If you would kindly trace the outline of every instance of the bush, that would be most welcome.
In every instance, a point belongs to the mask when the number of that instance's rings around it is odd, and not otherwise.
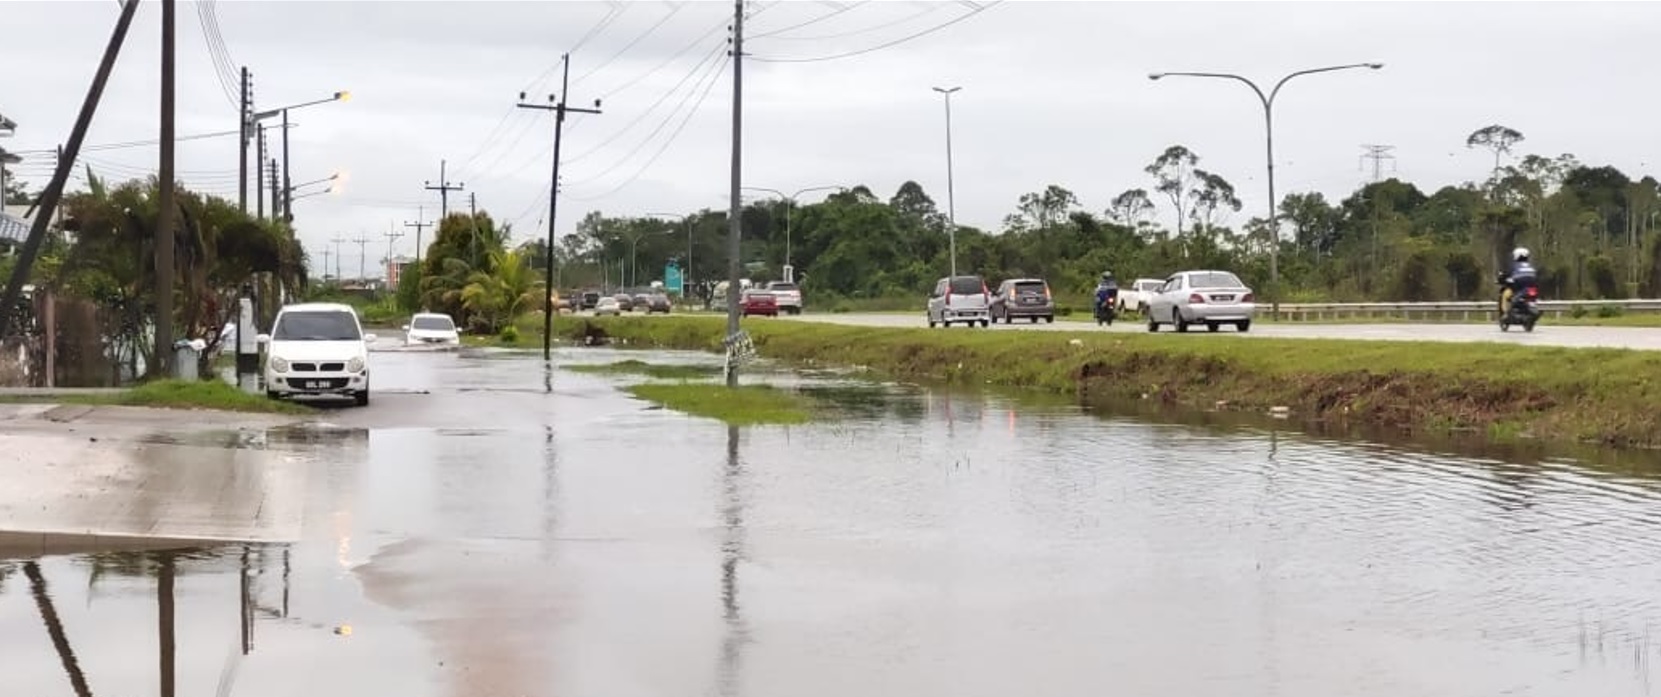
[[[505,344],[515,344],[519,341],[520,335],[519,329],[512,324],[508,324],[501,329],[498,335],[499,340]]]
[[[1610,318],[1619,317],[1625,313],[1622,307],[1611,305],[1601,305],[1597,311],[1598,318]]]

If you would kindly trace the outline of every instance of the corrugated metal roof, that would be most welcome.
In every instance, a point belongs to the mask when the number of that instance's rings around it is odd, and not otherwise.
[[[22,241],[27,238],[30,228],[29,222],[21,218],[0,212],[0,239],[16,241]]]

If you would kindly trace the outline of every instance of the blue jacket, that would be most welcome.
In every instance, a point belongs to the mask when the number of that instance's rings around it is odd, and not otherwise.
[[[1520,290],[1537,285],[1538,277],[1536,269],[1528,261],[1518,261],[1513,264],[1508,276],[1508,282],[1513,290]]]
[[[1116,282],[1100,282],[1095,291],[1095,297],[1097,305],[1100,305],[1112,297],[1116,296],[1118,288]]]

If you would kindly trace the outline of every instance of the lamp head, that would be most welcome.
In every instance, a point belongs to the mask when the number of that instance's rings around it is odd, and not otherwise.
[[[1160,79],[1166,75],[1163,73],[1151,73],[1147,76],[1149,80],[1156,81]]]
[[[1376,70],[1384,68],[1384,63],[1367,63],[1366,67]]]
[[[350,100],[351,94],[349,91],[339,91],[334,93],[334,99],[340,101],[345,102]]]

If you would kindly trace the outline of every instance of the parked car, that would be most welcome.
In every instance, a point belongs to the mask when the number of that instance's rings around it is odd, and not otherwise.
[[[586,310],[595,308],[601,298],[601,294],[597,291],[589,290],[581,293],[580,304],[580,309]]]
[[[336,303],[303,303],[284,306],[279,310],[270,334],[258,334],[257,341],[266,347],[264,374],[267,396],[276,399],[301,395],[349,396],[360,406],[368,406],[370,399],[370,382],[367,345],[375,340],[375,335],[363,333],[359,318],[352,306]]]
[[[990,293],[984,280],[979,275],[959,276],[939,279],[929,297],[926,313],[929,327],[940,326],[949,327],[954,321],[972,325],[977,322],[983,327],[990,326]]]
[[[634,302],[634,298],[631,294],[619,292],[611,296],[614,298],[622,312],[628,312],[632,310]]]
[[[777,317],[779,310],[776,297],[769,291],[751,289],[743,292],[740,299],[742,316],[761,315],[772,317]]]
[[[766,290],[774,295],[780,310],[793,315],[799,315],[803,308],[803,300],[800,288],[797,284],[790,282],[774,281],[767,284]]]
[[[623,310],[621,305],[615,297],[607,296],[599,298],[593,310],[595,316],[607,315],[616,316],[620,316]]]
[[[1120,288],[1118,309],[1121,313],[1127,311],[1145,313],[1149,303],[1166,281],[1161,279],[1145,278],[1138,278],[1133,281],[1128,288]]]
[[[667,294],[661,293],[654,293],[646,296],[647,300],[646,311],[648,314],[660,312],[666,314],[670,314],[672,307],[672,303]]]
[[[1054,309],[1053,296],[1050,288],[1045,280],[1033,278],[1005,279],[990,300],[989,315],[994,322],[1001,319],[1005,324],[1012,323],[1015,318],[1020,317],[1035,323],[1041,318],[1046,322],[1054,322]]]
[[[451,317],[447,314],[435,313],[419,313],[412,316],[410,323],[402,327],[406,334],[405,339],[406,345],[459,345],[460,341],[459,332]]]
[[[1157,332],[1161,323],[1172,324],[1178,332],[1186,332],[1190,324],[1205,324],[1210,331],[1217,332],[1222,324],[1232,324],[1241,332],[1248,332],[1255,312],[1254,293],[1234,274],[1226,271],[1210,270],[1180,272],[1169,277],[1149,303],[1147,314],[1149,332]]]

